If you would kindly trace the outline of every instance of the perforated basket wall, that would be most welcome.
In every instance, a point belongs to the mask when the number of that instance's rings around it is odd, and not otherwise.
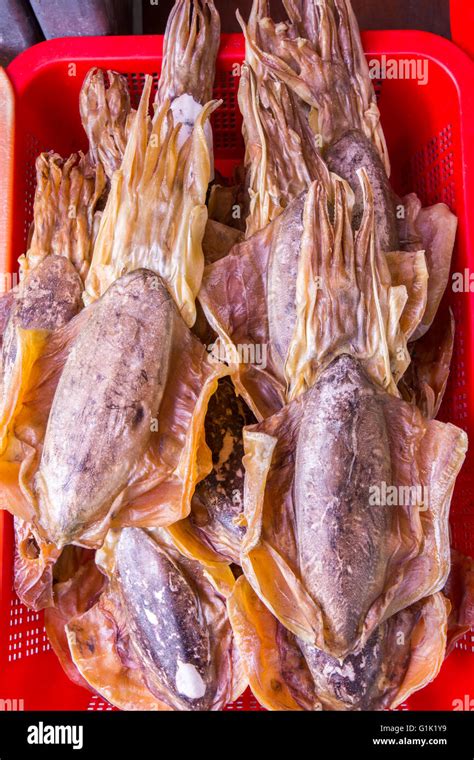
[[[390,57],[429,60],[429,82],[423,86],[412,80],[386,80],[377,83],[377,91],[392,161],[394,187],[401,194],[416,190],[426,205],[443,200],[459,215],[460,224],[454,269],[461,272],[472,264],[474,234],[467,210],[474,208],[473,184],[467,172],[468,165],[474,168],[474,115],[465,95],[474,91],[473,65],[468,58],[447,41],[421,32],[376,32],[363,35],[368,58]],[[146,74],[153,74],[156,86],[162,52],[162,39],[158,37],[64,39],[43,43],[23,53],[8,69],[15,90],[16,110],[14,177],[14,217],[11,261],[4,262],[4,271],[13,271],[16,258],[25,250],[32,216],[35,181],[34,161],[40,151],[53,149],[65,156],[87,146],[78,114],[78,93],[85,74],[91,66],[110,67],[127,75],[134,106],[138,101]],[[112,709],[104,700],[69,682],[52,652],[43,628],[43,615],[30,612],[20,604],[12,589],[12,528],[10,516],[0,512],[0,704],[7,708],[107,710]],[[228,177],[243,156],[240,115],[237,104],[238,66],[243,59],[244,45],[241,35],[223,36],[216,79],[215,96],[224,102],[213,118],[217,169]],[[473,298],[468,293],[447,296],[456,316],[457,334],[454,363],[442,417],[471,432],[474,441]],[[438,679],[425,690],[413,696],[402,709],[451,709],[471,691],[474,678],[474,636],[468,635],[446,661]],[[473,501],[474,457],[470,454],[454,494],[451,521],[454,546],[466,553],[474,553],[474,506]],[[230,710],[261,710],[249,691]]]

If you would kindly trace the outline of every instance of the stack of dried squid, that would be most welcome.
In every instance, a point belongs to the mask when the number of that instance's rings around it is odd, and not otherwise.
[[[81,90],[80,109],[89,151],[65,159],[52,152],[39,156],[33,226],[28,250],[20,261],[22,281],[1,303],[0,505],[15,516],[15,587],[23,603],[45,614],[49,638],[69,677],[123,709],[218,710],[239,696],[248,684],[268,709],[378,709],[395,706],[436,676],[446,652],[470,622],[468,599],[474,573],[470,561],[456,555],[452,576],[448,522],[451,494],[468,445],[463,431],[435,420],[446,385],[454,338],[453,322],[437,316],[449,271],[457,221],[444,205],[424,210],[415,195],[398,200],[390,188],[388,155],[359,35],[348,0],[286,1],[287,23],[274,24],[266,2],[256,0],[245,30],[247,52],[239,93],[246,147],[243,183],[235,188],[222,186],[215,175],[210,115],[220,105],[211,99],[221,25],[212,0],[177,0],[168,22],[162,73],[149,117],[152,80],[148,78],[137,110],[132,110],[125,79],[116,72],[90,71]],[[376,497],[388,491],[418,497],[389,506]],[[231,208],[242,198],[243,216],[234,224]]]

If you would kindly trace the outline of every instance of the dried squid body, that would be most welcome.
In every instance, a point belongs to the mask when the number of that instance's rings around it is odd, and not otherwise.
[[[215,390],[219,378],[228,372],[224,365],[210,360],[204,347],[189,333],[161,279],[149,270],[138,270],[118,280],[100,301],[85,310],[62,331],[56,331],[47,350],[35,367],[27,403],[16,422],[22,432],[16,456],[20,461],[20,495],[13,487],[7,492],[16,496],[10,509],[20,516],[29,515],[42,535],[60,548],[69,543],[93,547],[100,545],[110,523],[166,525],[188,515],[194,484],[209,472],[209,456],[204,441],[203,429],[208,400]]]
[[[394,614],[443,588],[450,570],[449,507],[455,480],[463,462],[468,444],[465,433],[451,425],[425,420],[416,408],[385,393],[370,381],[358,362],[348,355],[337,358],[309,391],[277,414],[244,432],[246,477],[244,503],[247,531],[242,547],[241,565],[251,586],[281,623],[299,638],[340,659],[364,646],[376,628]]]
[[[396,286],[386,257],[376,246],[374,223],[374,199],[366,174],[362,171],[359,176],[364,198],[364,215],[358,234],[352,230],[353,195],[347,184],[333,175],[329,194],[323,183],[314,182],[307,193],[293,201],[270,225],[233,249],[228,256],[206,267],[199,299],[210,325],[216,330],[232,362],[236,387],[259,419],[273,413],[313,384],[321,372],[336,356],[346,352],[358,356],[374,381],[394,395],[398,395],[397,383],[409,364],[407,341],[421,318],[426,297],[426,270],[422,255],[415,254],[406,267],[395,265],[398,277]]]
[[[51,255],[47,257],[32,271],[28,273],[11,295],[8,318],[2,337],[1,360],[1,435],[3,454],[10,446],[14,447],[14,421],[23,404],[33,365],[44,349],[49,333],[66,325],[81,309],[83,288],[81,278],[68,258]],[[15,590],[23,602],[37,610],[52,602],[52,568],[60,552],[39,537],[31,524],[19,518],[15,518],[15,551],[14,574]]]
[[[394,709],[404,702],[413,692],[423,688],[437,676],[445,656],[447,622],[450,604],[441,593],[434,594],[399,612],[380,625],[371,635],[363,648],[341,660],[297,638],[280,624],[257,596],[243,576],[238,580],[228,603],[231,622],[251,688],[260,703],[269,710],[305,711],[324,710],[349,711]]]
[[[182,556],[165,530],[146,531],[136,528],[126,528],[119,531],[111,531],[97,557],[98,565],[109,581],[96,602],[86,610],[76,588],[65,588],[59,613],[48,614],[47,622],[60,644],[61,629],[65,630],[70,650],[70,658],[80,674],[94,690],[122,709],[183,710],[217,710],[239,695],[246,685],[226,609],[226,600],[234,584],[232,572],[224,565],[207,568]]]
[[[421,211],[421,203],[414,194],[401,201],[396,197],[389,183],[390,170],[387,150],[374,90],[362,46],[358,27],[349,0],[326,0],[316,3],[303,3],[298,0],[289,0],[284,4],[290,20],[285,24],[275,24],[270,17],[269,3],[255,0],[249,24],[245,29],[250,60],[261,78],[275,78],[311,110],[308,120],[318,139],[322,141],[321,153],[329,170],[347,181],[355,194],[355,206],[352,222],[354,229],[358,229],[363,210],[363,200],[357,174],[363,168],[369,179],[375,200],[375,225],[379,247],[383,252],[425,250],[429,276],[429,288],[425,314],[412,339],[420,337],[430,326],[438,309],[448,281],[456,231],[457,219],[443,202]],[[415,241],[416,249],[404,241],[407,226],[411,240]]]

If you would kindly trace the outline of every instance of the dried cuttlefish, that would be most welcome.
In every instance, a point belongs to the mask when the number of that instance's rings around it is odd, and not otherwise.
[[[233,249],[229,255],[206,268],[199,298],[209,323],[218,334],[234,367],[234,380],[237,388],[258,418],[267,417],[313,384],[321,372],[338,355],[347,352],[357,356],[377,383],[394,395],[398,395],[397,384],[409,363],[407,341],[420,320],[426,300],[426,271],[422,252],[411,254],[412,259],[400,260],[395,253],[390,262],[377,246],[374,225],[374,199],[365,173],[361,172],[359,178],[364,191],[365,209],[359,232],[354,233],[352,227],[353,195],[347,183],[332,175],[330,196],[317,181],[267,227]]]
[[[355,194],[353,224],[356,230],[363,213],[363,196],[357,176],[359,170],[364,169],[369,179],[375,200],[375,218],[378,243],[382,251],[425,250],[429,275],[429,289],[426,313],[412,340],[417,339],[428,329],[437,311],[447,284],[456,231],[456,219],[443,202],[421,211],[421,203],[414,194],[402,201],[396,197],[390,185],[388,156],[375,95],[361,43],[359,30],[349,0],[323,0],[317,3],[306,3],[299,0],[289,0],[284,4],[290,20],[284,24],[275,24],[269,17],[269,4],[264,0],[255,0],[246,33],[248,46],[255,66],[281,81],[310,108],[309,123],[322,144],[321,152],[329,170],[347,181]],[[405,228],[412,222],[411,236],[416,248],[404,245]],[[417,216],[418,232],[413,235],[413,224]]]
[[[108,180],[111,180],[114,172],[119,169],[122,161],[134,112],[131,108],[129,91],[126,78],[117,72],[110,70],[104,71],[98,68],[92,68],[87,74],[81,89],[79,100],[80,113],[83,126],[89,140],[89,157],[94,166],[101,165]]]
[[[388,618],[443,588],[450,569],[449,510],[453,488],[467,449],[466,433],[452,425],[424,419],[418,409],[376,387],[353,357],[345,355],[335,360],[310,390],[269,419],[244,431],[246,473],[244,507],[247,530],[242,546],[241,564],[248,581],[282,625],[304,641],[340,659],[364,647],[376,629]]]
[[[210,359],[204,346],[190,333],[160,278],[149,270],[137,270],[117,280],[100,300],[86,309],[61,330],[56,330],[32,369],[22,404],[16,411],[13,428],[1,463],[1,506],[32,523],[41,535],[59,549],[71,543],[89,547],[99,546],[110,524],[167,525],[188,515],[195,484],[210,471],[210,456],[204,441],[204,420],[208,401],[216,389],[218,379],[227,373],[225,365]],[[24,331],[34,341],[36,331]]]
[[[404,702],[413,692],[423,688],[437,676],[445,656],[447,620],[450,605],[442,593],[436,593],[399,612],[381,624],[372,634],[362,649],[340,660],[300,640],[282,626],[260,600],[245,579],[240,577],[228,602],[229,614],[244,666],[253,692],[261,704],[269,710],[299,711],[326,710],[349,711],[394,709]]]
[[[34,363],[41,353],[50,332],[67,324],[81,310],[83,285],[80,276],[67,258],[53,255],[42,260],[34,270],[27,273],[20,283],[9,295],[8,317],[3,329],[0,359],[0,452],[5,453],[16,415],[22,404]],[[36,610],[52,602],[52,580],[53,566],[60,554],[59,550],[40,539],[30,524],[16,517],[15,524],[15,547],[14,580],[15,589],[21,601]],[[36,330],[32,340],[30,330]]]
[[[95,576],[89,578],[92,594],[90,602],[83,597],[82,582],[58,588],[56,610],[48,611],[46,625],[63,663],[70,668],[73,663],[82,678],[113,705],[130,710],[218,710],[240,695],[246,686],[226,608],[226,600],[234,585],[233,575],[226,565],[203,566],[181,554],[165,530],[146,531],[136,528],[125,528],[119,531],[111,531],[96,557],[98,566],[108,579],[98,599]],[[69,656],[65,648],[64,635],[69,646]]]
[[[31,271],[48,256],[53,255],[63,256],[70,260],[84,280],[90,264],[98,220],[98,206],[105,188],[105,176],[101,165],[94,167],[88,157],[81,153],[72,155],[65,161],[56,152],[41,153],[36,162],[36,177],[37,181],[34,205],[34,220],[31,239],[27,253],[19,258],[21,274]]]
[[[217,105],[214,101],[202,108],[190,136],[180,145],[180,123],[175,123],[173,113],[167,103],[156,109],[151,125],[148,112],[152,78],[147,77],[138,110],[133,122],[121,167],[113,175],[110,193],[101,220],[86,285],[85,302],[90,303],[102,295],[113,282],[123,274],[143,266],[153,270],[164,279],[187,325],[192,326],[196,318],[195,299],[200,286],[204,264],[202,241],[207,221],[206,196],[211,170],[210,153],[203,126]]]

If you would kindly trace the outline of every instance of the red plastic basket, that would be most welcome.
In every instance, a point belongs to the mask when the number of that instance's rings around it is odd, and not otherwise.
[[[425,87],[412,80],[385,80],[376,86],[392,161],[394,186],[400,194],[415,190],[426,205],[444,200],[458,216],[460,224],[454,267],[457,272],[474,265],[474,220],[469,212],[474,208],[474,115],[471,99],[474,88],[474,65],[466,55],[444,39],[423,32],[370,32],[363,36],[366,53],[371,59],[385,55],[397,59],[428,59],[430,77]],[[22,54],[7,69],[14,88],[16,112],[12,204],[14,224],[3,251],[3,271],[14,271],[14,261],[25,249],[31,219],[35,185],[34,161],[40,151],[54,148],[64,156],[87,146],[78,114],[78,96],[83,77],[91,66],[114,68],[127,76],[133,101],[138,102],[145,74],[153,74],[156,84],[162,53],[162,39],[158,37],[70,38],[41,43]],[[69,682],[52,651],[44,630],[42,614],[31,612],[19,603],[12,589],[12,521],[8,514],[0,513],[0,699],[9,699],[26,710],[43,709],[107,710],[112,708],[100,698]],[[227,176],[243,154],[241,119],[237,105],[238,71],[235,66],[243,60],[244,46],[241,35],[223,35],[214,94],[225,102],[213,118],[217,168]],[[442,416],[465,429],[474,441],[474,301],[468,293],[449,297],[457,321],[457,339],[451,378]],[[402,709],[452,710],[469,695],[474,679],[474,635],[467,635],[447,659],[436,682],[412,697]],[[462,552],[474,554],[474,454],[470,454],[457,484],[452,509],[453,544]],[[260,708],[249,691],[230,710],[255,710]],[[4,216],[0,224],[5,230],[8,219]]]

